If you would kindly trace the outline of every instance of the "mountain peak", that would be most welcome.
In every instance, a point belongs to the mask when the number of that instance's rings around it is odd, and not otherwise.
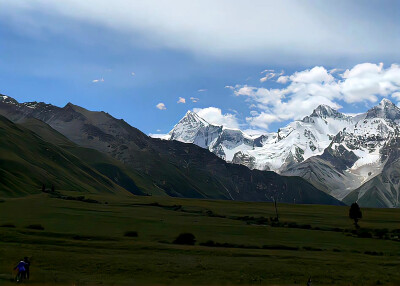
[[[383,98],[379,104],[379,106],[385,107],[386,106],[395,106],[395,104],[393,102],[386,98]]]
[[[0,94],[0,102],[15,104],[18,104],[18,102],[13,98],[6,95]]]
[[[311,117],[331,118],[343,118],[344,116],[344,115],[331,107],[327,105],[323,104],[321,104],[316,108],[310,116]]]
[[[400,108],[399,108],[392,102],[389,99],[385,98],[383,99],[382,99],[380,103],[376,106],[367,111],[367,115],[366,118],[382,118],[392,120],[399,120],[400,118]]]
[[[209,125],[209,123],[201,117],[195,112],[190,110],[188,110],[185,115],[180,121],[181,122],[187,122],[187,121],[191,122],[195,122],[200,123],[204,125]]]

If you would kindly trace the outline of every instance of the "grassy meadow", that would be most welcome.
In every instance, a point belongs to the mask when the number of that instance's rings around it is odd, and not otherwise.
[[[6,198],[0,201],[0,285],[12,284],[13,268],[20,258],[27,256],[31,257],[31,280],[25,283],[31,285],[159,285],[163,284],[204,285],[262,284],[267,285],[305,285],[310,275],[314,285],[400,285],[400,244],[397,231],[400,227],[400,209],[363,209],[363,218],[360,222],[361,230],[357,233],[348,215],[349,207],[278,204],[280,224],[268,219],[275,216],[275,209],[271,203],[259,203],[182,199],[155,196],[143,197],[91,196],[92,201],[68,200],[43,193],[19,198]],[[196,245],[180,245],[172,243],[179,233],[194,233]],[[129,231],[138,233],[137,237],[124,235]],[[73,198],[74,193],[62,193]]]

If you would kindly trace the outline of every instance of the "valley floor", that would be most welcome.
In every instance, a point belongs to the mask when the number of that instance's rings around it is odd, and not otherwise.
[[[400,285],[400,245],[395,230],[400,228],[400,210],[388,209],[363,209],[363,218],[360,223],[361,227],[369,230],[368,235],[351,232],[354,228],[348,216],[348,207],[305,205],[278,205],[281,224],[274,224],[268,218],[274,216],[274,209],[271,203],[257,203],[180,199],[160,197],[136,197],[120,199],[116,197],[90,197],[99,202],[67,200],[41,194],[20,198],[0,200],[0,285],[7,285],[15,274],[12,270],[18,260],[25,256],[31,257],[32,264],[30,285],[136,285],[188,284],[203,285],[263,284],[268,285],[305,285],[310,275],[314,285],[374,285],[379,284]],[[175,237],[184,232],[194,233],[196,240],[195,246],[173,244]],[[126,231],[137,231],[138,237],[125,236]],[[378,239],[378,233],[385,233]]]

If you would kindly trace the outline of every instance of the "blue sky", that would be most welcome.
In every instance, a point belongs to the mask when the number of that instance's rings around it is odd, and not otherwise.
[[[188,110],[194,109],[210,121],[246,130],[273,131],[290,121],[308,114],[321,102],[349,113],[362,112],[385,96],[395,102],[400,101],[400,70],[396,64],[400,64],[400,5],[398,1],[162,1],[89,0],[85,1],[0,0],[0,92],[22,101],[44,101],[63,107],[68,101],[91,110],[104,110],[147,133],[167,133]],[[167,109],[155,107],[161,102]],[[177,103],[180,97],[185,99],[185,103]]]

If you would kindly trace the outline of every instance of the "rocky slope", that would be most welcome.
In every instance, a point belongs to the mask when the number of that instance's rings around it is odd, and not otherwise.
[[[191,116],[197,120],[202,120],[207,129],[203,128],[191,129],[190,125],[183,124],[188,114],[178,123],[170,133],[170,140],[184,140],[201,146],[197,142],[208,142],[201,147],[208,149],[227,161],[245,165],[252,169],[273,170],[284,175],[304,177],[315,186],[339,199],[344,199],[348,203],[350,198],[361,203],[361,205],[395,207],[399,206],[397,200],[398,187],[393,179],[388,185],[384,186],[383,179],[379,180],[377,176],[381,176],[386,170],[395,170],[394,164],[397,154],[395,149],[391,143],[399,137],[400,109],[389,100],[383,99],[380,103],[363,114],[355,116],[348,116],[324,105],[319,106],[308,116],[299,121],[295,121],[275,133],[271,133],[255,138],[247,136],[239,130],[231,130],[206,123],[200,118]],[[201,138],[207,137],[210,129],[219,131],[208,137],[206,141]],[[223,134],[231,132],[239,135],[233,139]],[[189,130],[193,131],[191,137],[185,137]],[[178,128],[180,136],[173,136]],[[365,184],[362,191],[357,190]],[[375,178],[374,183],[369,181]],[[388,161],[389,156],[393,159]]]
[[[153,194],[161,194],[180,197],[226,199],[254,201],[271,201],[273,197],[277,197],[280,202],[287,202],[327,204],[341,204],[339,201],[319,190],[303,179],[296,177],[285,177],[272,172],[265,172],[249,169],[244,166],[229,164],[208,151],[193,144],[188,144],[176,141],[169,141],[150,138],[134,127],[103,112],[93,112],[69,103],[62,108],[48,104],[35,102],[27,103],[20,103],[9,97],[1,96],[0,101],[0,113],[15,122],[21,122],[30,118],[34,118],[44,122],[75,143],[82,147],[93,149],[110,155],[119,161],[132,172],[141,176],[143,180],[152,182],[152,186],[141,188],[142,192]],[[88,152],[80,152],[82,157],[87,156]],[[131,175],[137,186],[141,186]]]

